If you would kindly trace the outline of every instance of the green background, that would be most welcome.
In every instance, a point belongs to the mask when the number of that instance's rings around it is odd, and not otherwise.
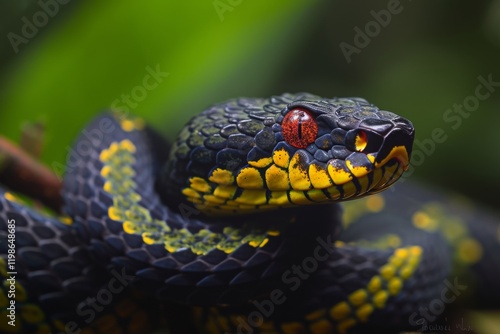
[[[0,0],[0,133],[18,143],[27,124],[37,122],[44,127],[42,161],[51,167],[64,165],[68,147],[92,117],[141,87],[150,67],[169,74],[134,105],[130,112],[141,116],[171,140],[190,117],[213,103],[237,96],[268,96],[285,92],[307,91],[324,96],[360,96],[379,106],[409,118],[417,128],[411,179],[448,188],[494,208],[498,207],[500,156],[500,87],[496,87],[455,129],[442,117],[456,104],[461,104],[475,95],[479,75],[500,83],[500,0],[382,1],[273,0],[139,1],[119,0],[98,1],[38,0]],[[487,324],[495,318],[480,314],[475,325]],[[441,131],[442,142],[432,144],[433,131]],[[364,39],[358,33],[367,29],[372,34]],[[345,48],[357,49],[346,58]],[[27,25],[38,23],[32,31]],[[375,15],[383,22],[376,24]]]
[[[268,96],[285,92],[307,91],[324,96],[362,96],[380,107],[400,114],[415,122],[417,143],[427,143],[424,147],[416,146],[412,179],[447,187],[494,207],[498,201],[497,191],[500,187],[499,166],[500,86],[454,129],[443,119],[446,110],[474,95],[479,75],[500,82],[500,1],[372,1],[368,2],[303,0],[271,1],[228,0],[212,1],[68,1],[62,5],[54,0],[37,1],[2,1],[0,7],[1,40],[0,69],[0,132],[15,141],[20,142],[22,129],[30,122],[40,122],[45,128],[41,159],[50,166],[64,164],[68,146],[92,117],[143,84],[148,67],[169,73],[160,84],[130,108],[130,112],[140,115],[171,139],[188,119],[210,104],[237,96]],[[432,134],[439,127],[447,140],[431,144]],[[355,47],[359,46],[347,59],[341,47]],[[362,41],[357,32],[369,29],[371,36]],[[38,24],[37,31],[26,31],[26,22]],[[375,24],[375,15],[385,22]]]

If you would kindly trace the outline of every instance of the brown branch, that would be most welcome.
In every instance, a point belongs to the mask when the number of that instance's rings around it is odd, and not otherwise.
[[[12,190],[26,195],[41,202],[45,205],[59,213],[62,205],[61,190],[62,184],[58,177],[45,166],[36,160],[20,148],[4,137],[0,136],[0,182]]]

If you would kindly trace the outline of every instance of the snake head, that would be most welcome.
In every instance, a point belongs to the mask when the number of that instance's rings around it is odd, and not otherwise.
[[[171,162],[166,172],[169,188],[174,196],[179,196],[195,205],[198,209],[214,214],[229,212],[243,213],[275,208],[340,201],[359,197],[382,191],[397,181],[409,164],[414,136],[414,129],[411,122],[391,112],[382,110],[360,98],[339,98],[327,99],[308,94],[285,94],[267,99],[235,99],[213,106],[194,118],[181,133],[171,153]]]

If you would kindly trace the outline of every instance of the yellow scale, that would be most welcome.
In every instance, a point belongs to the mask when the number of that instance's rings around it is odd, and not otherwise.
[[[342,301],[327,309],[319,309],[304,316],[307,322],[292,322],[280,324],[280,330],[284,333],[295,334],[305,332],[307,328],[312,334],[339,333],[345,333],[352,327],[359,323],[366,323],[375,309],[383,309],[388,298],[397,295],[401,290],[405,280],[412,276],[421,261],[422,255],[422,248],[418,246],[396,248],[385,265],[380,268],[378,275],[373,276],[366,287],[357,290],[349,294],[346,300]],[[240,324],[241,319],[246,319],[246,315],[234,315],[227,317],[219,313],[218,308],[211,308],[208,320],[207,327],[214,334],[223,331],[230,332],[230,322],[236,329]],[[265,320],[259,329],[262,333],[271,334],[278,333],[275,323]],[[337,242],[335,247],[344,247],[343,243]],[[196,309],[195,314],[201,315],[202,309]]]
[[[327,170],[313,162],[304,170],[301,154],[295,153],[292,157],[286,149],[282,148],[274,151],[272,157],[262,158],[256,161],[249,161],[247,166],[242,168],[235,177],[232,171],[216,168],[206,180],[200,177],[190,177],[188,186],[181,191],[190,202],[194,203],[197,209],[207,213],[223,214],[228,213],[247,213],[256,209],[260,210],[297,205],[317,203],[341,199],[346,199],[358,193],[362,194],[374,188],[380,188],[389,181],[388,178],[395,173],[402,171],[397,164],[371,169],[363,167],[354,166],[347,160],[348,171],[328,163]],[[368,159],[374,164],[375,157],[369,154]],[[368,173],[372,173],[372,181],[369,185]],[[353,182],[355,178],[359,185],[359,190]],[[330,198],[322,191],[327,190]],[[244,189],[237,195],[238,189]]]
[[[24,333],[23,323],[29,324],[31,326],[36,326],[37,330],[36,334],[49,334],[51,331],[49,326],[46,322],[45,315],[39,306],[33,303],[26,301],[28,297],[24,288],[17,280],[15,283],[16,319],[15,326],[8,325],[9,318],[7,316],[10,312],[6,309],[9,305],[10,299],[4,292],[9,290],[10,282],[4,280],[3,284],[4,284],[3,288],[0,288],[0,316],[2,320],[0,323],[0,332],[5,333]],[[5,280],[11,276],[7,274],[7,264],[3,258],[0,258],[0,274]]]
[[[140,234],[145,244],[164,244],[167,251],[172,252],[188,248],[198,255],[206,254],[215,247],[229,254],[242,244],[248,244],[253,247],[264,247],[269,241],[268,237],[276,235],[276,231],[271,230],[267,231],[250,233],[244,236],[240,235],[240,230],[227,226],[222,233],[215,233],[205,229],[192,233],[186,229],[171,229],[164,221],[153,219],[148,209],[139,204],[141,197],[135,190],[137,185],[133,179],[135,172],[130,166],[135,161],[134,154],[137,148],[130,140],[126,139],[119,142],[115,142],[102,151],[99,158],[105,164],[101,170],[101,176],[106,180],[103,189],[113,197],[113,205],[108,208],[108,216],[113,220],[123,223],[123,230],[129,234]],[[207,182],[193,178],[191,189],[195,189],[199,192],[207,192]]]
[[[473,264],[480,260],[483,255],[483,249],[479,241],[470,236],[464,221],[459,216],[451,216],[445,212],[441,205],[437,201],[424,204],[421,209],[413,214],[412,218],[412,222],[415,227],[430,232],[437,232],[441,233],[450,245],[454,248],[455,262],[465,266]]]

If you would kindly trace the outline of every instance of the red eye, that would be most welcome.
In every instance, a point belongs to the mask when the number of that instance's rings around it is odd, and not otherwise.
[[[282,122],[282,133],[285,140],[291,145],[297,148],[305,148],[316,139],[318,128],[317,124],[310,112],[305,109],[298,108],[292,110],[287,113]]]

